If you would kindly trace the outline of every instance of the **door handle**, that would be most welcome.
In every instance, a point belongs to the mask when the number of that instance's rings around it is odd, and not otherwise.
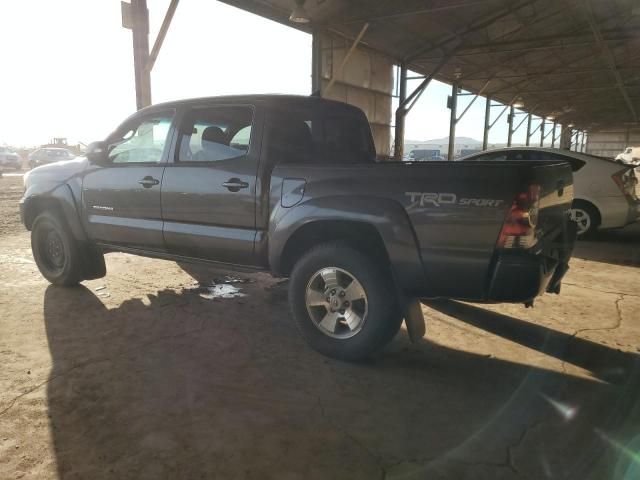
[[[227,188],[228,190],[232,192],[236,192],[240,190],[241,189],[247,188],[249,187],[249,183],[239,180],[241,179],[236,178],[232,178],[222,184],[222,186]]]
[[[160,181],[150,176],[147,176],[137,182],[145,188],[150,188],[153,186],[157,185],[161,182]]]

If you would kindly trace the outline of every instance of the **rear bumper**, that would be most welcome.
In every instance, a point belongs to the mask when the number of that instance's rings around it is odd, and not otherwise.
[[[599,227],[602,229],[621,228],[640,219],[640,201],[635,200],[631,200],[621,195],[606,197],[598,197],[594,198],[592,203],[596,206],[600,214],[600,223]]]
[[[629,200],[629,209],[627,217],[627,224],[633,223],[640,220],[640,200]]]
[[[531,251],[502,251],[497,254],[490,280],[487,301],[494,302],[520,303],[530,301],[542,293],[559,293],[562,279],[568,268],[568,264],[573,248],[576,232],[576,226],[574,222],[567,222],[566,231],[555,235],[546,241],[542,242]]]

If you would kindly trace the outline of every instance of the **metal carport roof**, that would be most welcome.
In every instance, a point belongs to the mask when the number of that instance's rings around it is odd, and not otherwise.
[[[640,112],[640,2],[633,0],[394,0],[307,0],[304,6],[312,20],[308,25],[288,22],[295,0],[221,0],[225,3],[308,32],[327,32],[355,40],[365,23],[370,23],[361,43],[426,76],[443,64],[435,78],[450,83],[456,80],[466,90],[485,95],[506,104],[513,103],[515,98],[524,102],[524,110],[543,117],[553,116],[563,124],[572,123],[581,128],[637,123]]]

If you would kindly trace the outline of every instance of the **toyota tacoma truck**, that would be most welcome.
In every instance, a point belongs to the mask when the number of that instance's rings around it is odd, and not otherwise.
[[[106,275],[104,252],[116,251],[174,260],[206,262],[230,269],[269,270],[274,276],[289,277],[289,301],[292,315],[308,344],[325,355],[352,360],[365,358],[393,339],[404,319],[413,340],[424,335],[424,323],[418,301],[424,298],[450,298],[481,302],[521,302],[529,305],[543,292],[559,293],[575,238],[575,225],[568,216],[573,196],[572,171],[568,163],[555,161],[453,162],[378,162],[369,124],[363,112],[349,105],[315,97],[252,95],[178,101],[146,107],[125,120],[106,140],[92,143],[85,157],[35,168],[24,176],[25,192],[20,202],[22,221],[30,232],[33,255],[41,274],[53,284],[68,286]]]

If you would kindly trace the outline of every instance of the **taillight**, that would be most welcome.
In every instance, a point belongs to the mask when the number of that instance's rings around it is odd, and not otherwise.
[[[527,190],[519,193],[514,200],[506,217],[498,239],[497,248],[529,248],[535,245],[537,240],[536,235],[536,227],[538,222],[540,193],[540,186],[535,184],[530,186]]]
[[[611,178],[616,184],[623,194],[628,197],[634,199],[636,198],[636,186],[638,182],[634,169],[630,168],[626,168],[613,174]]]

